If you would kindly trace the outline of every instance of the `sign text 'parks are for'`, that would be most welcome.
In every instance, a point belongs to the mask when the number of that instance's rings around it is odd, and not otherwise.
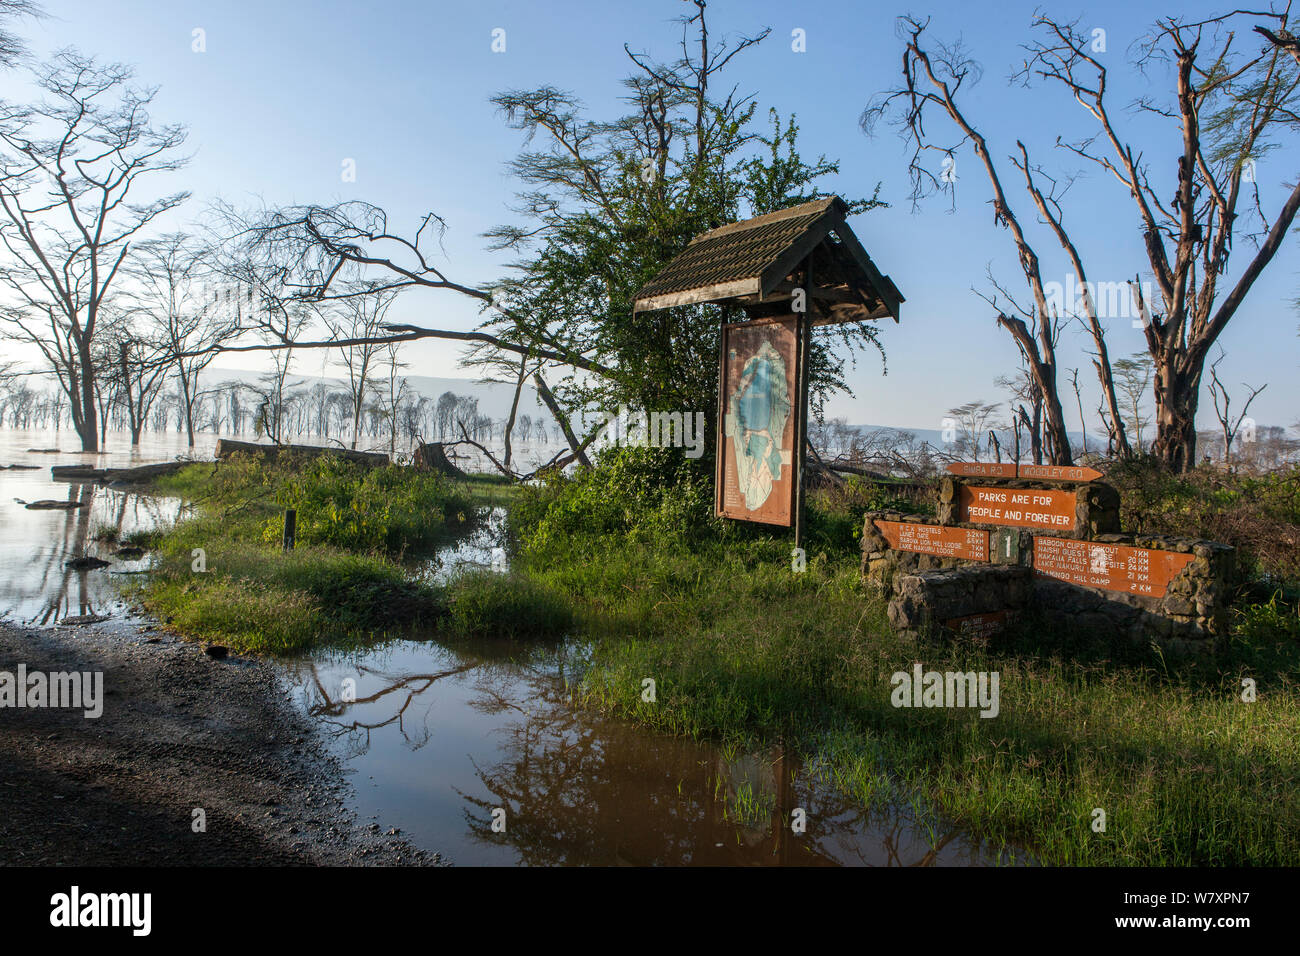
[[[1074,528],[1076,518],[1076,492],[1051,489],[1026,489],[968,486],[960,487],[960,503],[961,520],[966,522],[1019,527],[1067,530]]]

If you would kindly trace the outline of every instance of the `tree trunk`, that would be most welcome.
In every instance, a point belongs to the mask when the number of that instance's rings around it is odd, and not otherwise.
[[[1195,467],[1197,442],[1195,419],[1199,403],[1200,368],[1190,376],[1173,367],[1173,359],[1164,359],[1156,365],[1155,383],[1157,414],[1157,434],[1150,450],[1173,472],[1185,472]]]
[[[81,439],[83,452],[97,452],[100,447],[99,430],[97,416],[97,407],[92,367],[88,361],[88,356],[82,356],[82,376],[80,384],[81,400],[81,421],[74,423]]]

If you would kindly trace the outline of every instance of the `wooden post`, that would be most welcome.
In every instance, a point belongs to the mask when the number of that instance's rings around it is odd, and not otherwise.
[[[287,509],[285,513],[283,536],[282,542],[283,550],[289,551],[294,549],[296,534],[296,509]]]
[[[796,375],[798,411],[796,420],[795,451],[793,466],[795,470],[795,525],[794,548],[799,549],[804,547],[806,527],[806,514],[804,481],[808,438],[808,369],[812,322],[809,314],[812,308],[812,254],[805,260],[803,283],[805,292],[804,311],[797,313],[796,326],[798,338],[796,349]]]

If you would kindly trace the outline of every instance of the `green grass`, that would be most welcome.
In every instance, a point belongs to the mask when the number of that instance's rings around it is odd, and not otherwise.
[[[799,751],[813,772],[870,808],[903,807],[928,825],[955,823],[987,843],[990,853],[1021,850],[1043,863],[1073,865],[1297,865],[1300,861],[1300,621],[1282,593],[1242,601],[1231,641],[1215,656],[1172,660],[1149,648],[1101,645],[1089,634],[1049,630],[1034,620],[992,645],[936,638],[909,644],[892,633],[882,602],[863,592],[842,493],[814,496],[807,572],[791,572],[788,534],[724,526],[715,532],[704,502],[688,521],[692,487],[681,497],[647,495],[634,479],[650,465],[623,461],[614,470],[633,493],[621,496],[605,474],[529,492],[511,517],[521,552],[515,568],[571,602],[578,632],[594,641],[590,668],[576,691],[578,701],[660,732]],[[894,708],[890,676],[920,661],[926,670],[999,673],[1000,715],[986,720],[974,710]],[[763,812],[760,793],[729,795],[736,818]],[[1242,678],[1257,681],[1258,700],[1241,700]],[[581,510],[592,506],[596,532],[582,531]],[[655,701],[643,700],[643,679],[656,680]],[[1106,832],[1091,829],[1097,808],[1106,812]]]
[[[1018,848],[1046,863],[1098,865],[1297,865],[1300,853],[1300,624],[1291,585],[1259,578],[1238,604],[1232,637],[1216,656],[1175,661],[1147,648],[1099,645],[1090,635],[1047,630],[1034,620],[992,645],[936,639],[907,643],[892,633],[882,603],[862,591],[855,548],[863,502],[917,511],[917,499],[854,485],[812,496],[806,572],[792,572],[789,535],[712,518],[710,477],[696,465],[647,453],[624,453],[576,480],[552,479],[511,492],[490,481],[458,485],[398,475],[383,480],[327,469],[293,479],[245,464],[186,468],[167,482],[195,504],[195,515],[161,536],[162,567],[145,588],[145,602],[182,632],[251,650],[286,654],[328,641],[364,640],[387,628],[429,621],[446,634],[537,640],[576,634],[590,644],[589,667],[574,690],[577,702],[660,731],[758,749],[779,746],[803,755],[808,772],[870,808],[902,807],[925,826],[963,826],[997,853]],[[515,568],[508,574],[470,573],[439,589],[417,582],[399,559],[417,543],[438,541],[470,525],[479,505],[509,501]],[[1000,716],[985,720],[973,709],[902,709],[891,705],[891,675],[920,661],[927,670],[996,671],[1000,678]],[[751,789],[725,794],[729,819],[754,822],[770,809],[768,795]],[[299,549],[280,552],[277,519],[287,500],[301,503]],[[1143,505],[1149,523],[1170,526],[1189,519],[1168,495]],[[364,521],[345,513],[303,521],[303,510],[354,503]],[[205,548],[208,573],[190,571],[192,549]],[[1258,700],[1241,700],[1243,677],[1257,682]],[[1091,829],[1097,807],[1108,816],[1104,834]],[[655,701],[641,698],[646,677],[656,681]]]
[[[1295,644],[1267,671],[1247,666],[1248,649],[1211,661],[1170,663],[1148,653],[1088,654],[1085,639],[1072,654],[1055,649],[1058,635],[1027,632],[995,649],[952,641],[907,645],[894,638],[879,603],[863,597],[854,561],[815,561],[803,575],[791,574],[780,545],[745,556],[709,549],[671,553],[627,545],[593,552],[589,541],[578,555],[528,566],[530,574],[571,595],[581,630],[600,638],[577,698],[587,706],[620,714],[660,732],[718,739],[743,739],[757,748],[783,740],[864,805],[902,804],[966,827],[996,848],[1024,847],[1042,861],[1060,864],[1181,865],[1294,865],[1300,861],[1300,695]],[[920,660],[926,669],[999,672],[1001,715],[987,720],[970,710],[894,708],[889,677]],[[1260,687],[1256,703],[1240,701],[1241,676],[1254,676]],[[1091,831],[1093,808],[1107,811],[1106,833]],[[656,679],[656,702],[642,700],[642,679]],[[832,747],[824,739],[830,727],[840,734]]]
[[[134,588],[145,607],[181,634],[229,645],[242,653],[291,654],[326,644],[349,645],[452,622],[463,633],[511,634],[510,622],[519,617],[520,602],[532,601],[535,588],[515,580],[455,580],[444,588],[422,582],[405,560],[472,528],[481,515],[482,489],[496,487],[497,482],[455,482],[438,475],[396,466],[373,468],[336,459],[284,460],[270,466],[260,459],[237,456],[223,463],[194,465],[158,480],[155,490],[191,501],[191,514],[170,528],[122,539],[157,551],[154,572]],[[297,545],[292,551],[281,550],[284,508],[297,509]],[[514,627],[521,636],[537,636],[539,628]],[[199,551],[205,570],[195,570]]]

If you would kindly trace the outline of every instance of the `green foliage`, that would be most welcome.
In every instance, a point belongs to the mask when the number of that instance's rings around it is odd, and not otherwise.
[[[603,536],[625,537],[631,541],[683,542],[723,533],[722,523],[713,517],[713,477],[698,461],[687,458],[677,449],[623,447],[607,448],[596,460],[596,467],[569,477],[551,475],[538,484],[521,489],[510,515],[511,532],[534,556],[569,549],[574,540],[586,541]]]
[[[856,556],[832,554],[793,574],[784,542],[773,540],[700,540],[689,545],[633,544],[624,535],[548,551],[544,560],[525,560],[526,573],[569,598],[581,633],[595,640],[591,666],[577,690],[581,703],[627,717],[659,732],[733,741],[803,753],[821,777],[840,783],[871,809],[881,801],[910,808],[928,823],[970,830],[998,850],[1020,847],[1042,862],[1067,865],[1291,865],[1300,860],[1300,770],[1293,742],[1300,733],[1300,644],[1266,657],[1240,644],[1217,658],[1201,661],[1165,660],[1142,648],[1063,651],[1057,634],[1032,626],[996,644],[936,639],[905,642],[893,635],[882,604],[861,592]],[[908,671],[918,659],[927,669],[1000,673],[1001,714],[993,721],[961,709],[901,710],[890,702],[892,672]],[[1287,607],[1254,610],[1242,630],[1270,630],[1286,620]],[[1114,807],[1105,836],[1094,835],[1087,825],[1093,806]],[[1248,706],[1239,700],[1239,675],[1257,676],[1262,697]],[[642,678],[656,678],[656,702],[641,700]]]
[[[552,639],[562,637],[572,629],[573,617],[568,601],[552,589],[530,578],[518,575],[477,572],[459,575],[448,588],[449,622],[452,632],[461,636],[519,639]]]
[[[1110,463],[1106,479],[1122,493],[1122,525],[1126,530],[1207,538],[1235,546],[1246,577],[1260,577],[1275,583],[1300,584],[1300,464],[1262,474],[1232,473],[1206,466],[1179,474],[1169,472],[1156,458],[1144,457]]]
[[[493,333],[580,355],[603,366],[596,375],[571,376],[556,387],[566,409],[615,409],[621,404],[653,410],[703,411],[712,420],[716,406],[718,329],[725,312],[720,306],[686,306],[633,315],[635,293],[698,234],[731,222],[825,196],[824,180],[839,173],[839,164],[822,156],[806,161],[798,150],[798,123],[771,110],[764,130],[755,99],[730,95],[715,100],[713,90],[731,90],[721,60],[705,65],[692,61],[699,43],[689,35],[683,41],[686,59],[656,66],[638,60],[639,70],[624,81],[628,111],[623,117],[589,118],[577,97],[552,87],[502,92],[493,98],[511,127],[526,134],[528,147],[511,163],[530,222],[494,228],[491,234],[501,247],[521,253],[515,272],[494,287],[494,300],[511,310],[509,316],[489,321]],[[831,391],[844,387],[844,364],[861,348],[880,348],[872,323],[855,323],[818,330],[808,363],[812,402],[815,409]],[[885,204],[876,196],[849,200],[850,213],[860,213]],[[685,26],[687,34],[704,29],[702,12]]]
[[[321,457],[287,478],[276,490],[275,501],[280,506],[297,510],[297,540],[306,543],[321,543],[354,550],[381,550],[399,552],[446,538],[447,526],[463,525],[472,509],[467,496],[446,477],[431,471],[419,471],[396,465],[375,468],[331,457]],[[264,526],[264,540],[279,541],[283,531],[283,515],[269,518]]]
[[[306,457],[283,454],[272,464],[261,456],[240,454],[216,464],[193,465],[158,480],[158,489],[196,503],[200,509],[220,513],[224,518],[241,521],[253,516],[259,517],[258,538],[268,543],[279,543],[283,532],[283,509],[297,510],[296,540],[303,544],[325,544],[347,549],[399,553],[445,540],[451,530],[464,525],[475,511],[470,491],[440,474],[392,464],[379,468],[333,456]]]
[[[259,456],[238,455],[217,464],[193,465],[157,481],[159,490],[186,498],[193,511],[168,530],[152,533],[147,545],[161,550],[161,560],[140,593],[145,605],[182,633],[222,641],[241,651],[284,654],[323,644],[361,641],[387,630],[434,624],[446,614],[443,592],[415,579],[395,556],[443,539],[475,513],[468,490],[439,475],[393,465],[375,468],[330,456],[310,458],[283,455],[272,464]],[[280,548],[284,508],[297,508],[297,547],[287,553]],[[206,554],[206,571],[195,572],[191,565],[194,548]]]

